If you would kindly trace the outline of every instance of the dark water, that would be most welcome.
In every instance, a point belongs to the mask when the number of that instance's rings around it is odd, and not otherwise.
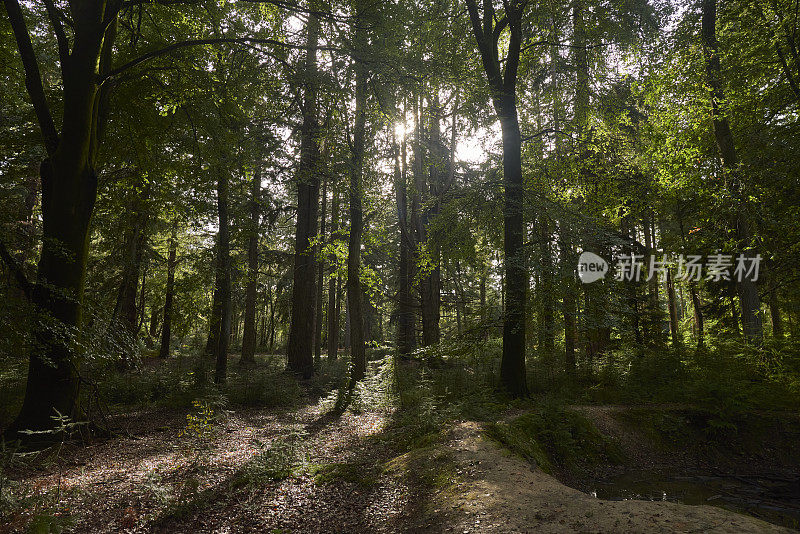
[[[772,523],[800,530],[800,474],[792,477],[785,474],[773,475],[691,474],[679,475],[650,471],[630,471],[623,474],[591,482],[586,485],[592,495],[602,499],[617,500],[634,499],[656,501],[663,500],[693,505],[706,504],[720,507],[736,512],[748,514]]]

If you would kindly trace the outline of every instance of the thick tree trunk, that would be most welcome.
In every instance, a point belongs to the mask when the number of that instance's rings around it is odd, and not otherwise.
[[[319,26],[318,16],[312,13],[308,18],[305,75],[305,92],[303,106],[303,122],[301,131],[300,166],[297,183],[298,197],[291,314],[287,355],[289,369],[303,378],[310,378],[314,372],[313,355],[316,303],[316,274],[313,241],[317,234],[319,193],[318,163],[319,159],[319,127],[317,113],[317,53]]]
[[[62,54],[63,110],[60,136],[57,131],[45,98],[37,62],[20,6],[16,0],[4,0],[9,20],[16,39],[25,71],[26,85],[44,138],[47,156],[41,165],[43,237],[36,283],[30,295],[34,305],[48,316],[34,332],[37,344],[30,356],[26,390],[21,411],[8,430],[9,437],[21,430],[45,430],[54,427],[53,417],[58,413],[77,419],[83,416],[78,406],[79,380],[79,355],[76,350],[80,330],[90,223],[97,195],[96,155],[102,134],[106,89],[101,90],[98,83],[101,74],[108,71],[116,29],[116,6],[100,2],[92,3],[72,12],[73,48],[69,55]]]
[[[167,269],[168,269],[163,321],[163,326],[161,334],[161,340],[159,352],[159,358],[166,359],[169,355],[171,340],[171,326],[173,310],[175,272],[177,261],[176,257],[177,253],[177,217],[173,222],[173,224],[170,238]]]
[[[724,171],[726,185],[735,199],[736,204],[732,218],[731,225],[737,239],[739,252],[751,251],[754,244],[749,224],[746,218],[744,207],[746,202],[741,190],[743,186],[733,137],[727,117],[722,109],[725,102],[719,53],[719,47],[716,35],[717,0],[702,0],[702,11],[701,34],[706,65],[707,82],[709,87],[712,106],[713,124],[713,132]],[[741,308],[741,319],[745,338],[750,342],[759,344],[763,336],[763,328],[760,313],[760,300],[756,283],[744,275],[736,284]]]
[[[261,210],[261,173],[258,169],[253,175],[251,186],[250,226],[248,240],[248,265],[245,302],[245,312],[240,364],[250,364],[255,363],[256,337],[256,305],[258,286],[258,255],[259,225]]]
[[[501,125],[503,147],[504,193],[504,227],[505,285],[506,303],[503,327],[503,350],[501,364],[501,381],[508,392],[515,396],[523,396],[528,394],[525,365],[526,349],[525,316],[528,280],[523,243],[524,228],[523,209],[524,190],[521,163],[521,137],[517,115],[515,93],[504,95],[495,105]]]
[[[363,226],[362,195],[362,179],[364,155],[367,87],[367,74],[366,67],[361,61],[355,60],[355,119],[353,135],[349,196],[350,228],[347,267],[347,296],[349,317],[351,357],[351,387],[365,376],[366,362],[362,297],[363,291],[360,280],[360,254]],[[359,24],[356,33],[356,46],[364,46],[366,42],[363,25]]]

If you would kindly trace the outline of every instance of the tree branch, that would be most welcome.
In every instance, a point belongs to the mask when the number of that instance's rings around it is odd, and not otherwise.
[[[60,17],[59,12],[54,3],[53,0],[44,0],[44,2],[50,22],[54,30],[57,40],[59,59],[63,76],[67,60],[70,52],[69,45]]]
[[[131,68],[155,58],[168,54],[176,50],[189,47],[216,44],[268,44],[293,49],[304,49],[306,45],[296,45],[268,38],[243,37],[239,38],[220,38],[198,39],[177,42],[160,49],[146,53],[139,57],[125,64],[110,71],[101,78],[101,83],[105,83],[109,79],[114,77]],[[319,46],[318,50],[345,52],[345,50],[336,47],[328,46]]]
[[[10,23],[13,30],[25,72],[25,85],[32,102],[37,119],[45,144],[47,153],[52,156],[55,152],[59,143],[59,137],[48,105],[45,96],[39,68],[28,30],[18,0],[4,0]]]

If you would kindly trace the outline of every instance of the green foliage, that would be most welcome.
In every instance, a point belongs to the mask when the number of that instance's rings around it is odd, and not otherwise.
[[[584,416],[572,410],[561,408],[554,405],[546,404],[537,410],[520,416],[507,423],[493,423],[487,429],[488,435],[524,458],[534,463],[547,472],[551,472],[555,469],[574,469],[582,465],[592,465],[602,462],[621,463],[624,459],[618,446],[600,433]]]
[[[300,473],[306,472],[310,466],[305,432],[301,430],[294,430],[285,437],[277,438],[268,444],[257,440],[254,444],[259,451],[239,469],[234,476],[233,486],[255,486],[266,481],[278,481]]]

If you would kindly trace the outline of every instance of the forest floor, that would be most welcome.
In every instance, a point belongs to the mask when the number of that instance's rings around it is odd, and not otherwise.
[[[64,447],[50,467],[18,468],[10,477],[50,500],[33,500],[26,510],[0,521],[1,532],[15,532],[37,523],[43,527],[35,532],[57,531],[60,526],[76,532],[248,532],[291,533],[450,532],[783,532],[788,530],[751,517],[710,506],[631,500],[607,501],[571,488],[487,438],[484,424],[461,420],[408,446],[396,412],[389,409],[333,414],[331,400],[307,397],[299,409],[235,409],[215,422],[203,419],[203,406],[188,420],[185,412],[157,410],[115,416],[113,423],[119,429],[116,437],[82,447]],[[597,425],[616,435],[624,449],[643,456],[635,461],[648,462],[639,438],[614,424],[604,407],[576,408],[590,412]]]

